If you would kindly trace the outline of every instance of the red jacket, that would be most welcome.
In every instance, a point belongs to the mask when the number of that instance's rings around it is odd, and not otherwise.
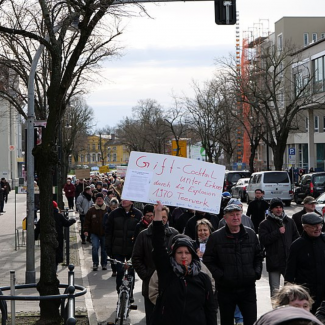
[[[64,191],[67,198],[70,197],[75,197],[75,187],[71,182],[70,184],[66,183],[64,186]]]

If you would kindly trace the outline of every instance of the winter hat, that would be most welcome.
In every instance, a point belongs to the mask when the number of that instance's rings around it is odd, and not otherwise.
[[[145,215],[147,213],[154,213],[154,206],[150,204],[146,204],[148,205],[145,205],[143,211],[143,215]]]
[[[109,191],[106,189],[102,189],[102,194],[103,192],[107,193]]]
[[[284,206],[282,200],[279,198],[273,198],[270,202],[269,210],[271,211],[274,208],[278,206],[281,206],[283,208]]]
[[[317,201],[311,196],[306,196],[303,201],[302,203],[304,204],[308,204],[317,203]]]
[[[242,207],[240,205],[232,204],[228,205],[230,204],[228,204],[224,209],[224,213],[225,213],[233,211],[242,211]]]
[[[242,203],[239,199],[233,198],[231,198],[228,203],[227,205],[233,204],[238,205],[242,205]]]
[[[254,324],[257,325],[279,325],[289,321],[297,320],[303,320],[310,321],[305,324],[322,324],[322,322],[317,319],[314,315],[304,309],[290,306],[283,306],[269,312],[260,317]]]
[[[230,193],[226,191],[227,192],[223,192],[222,194],[222,197],[226,198],[227,197],[231,197],[231,194]]]
[[[119,202],[117,198],[112,198],[109,204],[112,205],[119,205]]]
[[[175,242],[172,248],[172,250],[170,254],[171,256],[175,256],[176,250],[180,247],[187,247],[192,256],[193,259],[199,260],[199,258],[193,246],[192,241],[187,239],[188,238],[178,238]]]
[[[94,186],[96,185],[92,184],[90,186],[92,189],[96,187]]]
[[[100,192],[96,194],[96,199],[100,197],[101,198],[103,198],[103,194]]]
[[[57,209],[58,207],[58,205],[56,201],[53,201],[53,208]]]
[[[112,190],[108,190],[107,192],[107,196],[108,195],[114,194],[114,191]]]
[[[104,184],[100,181],[99,180],[96,184],[96,186],[99,185],[103,186],[102,185]]]
[[[322,217],[316,213],[314,212],[310,212],[312,213],[307,213],[303,215],[301,219],[303,225],[304,224],[313,225],[322,224],[324,222]]]

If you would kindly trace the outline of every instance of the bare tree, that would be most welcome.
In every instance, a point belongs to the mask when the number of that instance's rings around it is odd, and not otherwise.
[[[257,55],[246,65],[244,74],[240,74],[233,63],[225,60],[219,60],[228,72],[228,78],[232,79],[240,94],[238,98],[242,103],[248,104],[255,113],[253,114],[258,114],[261,127],[263,134],[263,141],[268,143],[273,152],[274,158],[274,165],[277,170],[281,170],[283,166],[283,158],[289,133],[293,131],[299,130],[299,120],[302,112],[306,106],[316,102],[310,91],[313,77],[308,68],[305,64],[301,64],[301,56],[294,46],[288,40],[281,49],[276,47],[270,39],[268,41],[259,45]],[[295,71],[292,67],[297,66],[303,67],[304,75],[302,76],[299,71]],[[304,82],[296,82],[301,78]]]
[[[72,98],[72,99],[66,111],[63,119],[59,126],[60,130],[59,135],[58,147],[59,153],[59,158],[57,170],[60,172],[57,179],[58,193],[58,203],[59,207],[63,208],[63,202],[62,191],[64,184],[64,179],[68,173],[69,169],[69,158],[72,154],[74,150],[75,144],[77,143],[76,139],[79,138],[79,134],[83,134],[84,130],[88,130],[93,126],[91,125],[93,118],[93,109],[88,106],[83,98],[81,96]]]
[[[197,134],[200,139],[202,146],[205,150],[208,162],[217,161],[222,150],[229,150],[229,148],[225,148],[221,141],[225,141],[221,135],[226,136],[225,127],[225,121],[226,121],[222,107],[222,99],[219,84],[214,81],[210,81],[205,83],[202,88],[196,83],[193,84],[193,88],[195,92],[195,98],[185,98],[184,103],[186,106],[188,113],[188,122],[192,130]]]
[[[41,240],[41,269],[40,280],[37,286],[41,296],[59,294],[59,282],[56,276],[55,264],[55,252],[57,245],[52,205],[52,195],[53,173],[56,167],[58,159],[56,148],[56,142],[59,126],[63,119],[68,103],[81,80],[84,71],[87,64],[95,64],[106,55],[110,55],[115,52],[114,39],[121,34],[118,25],[114,25],[122,16],[128,14],[125,6],[111,6],[112,1],[104,0],[100,1],[94,0],[72,0],[58,1],[41,0],[37,1],[29,0],[16,1],[8,0],[2,3],[0,10],[0,38],[12,43],[12,47],[7,46],[1,48],[9,51],[8,55],[15,55],[16,64],[11,66],[15,70],[26,85],[27,76],[34,53],[41,43],[45,48],[44,59],[40,65],[35,78],[42,86],[36,86],[36,113],[41,104],[43,109],[38,110],[47,113],[38,115],[47,119],[47,126],[43,134],[42,144],[33,149],[40,185]],[[58,300],[42,300],[40,304],[41,310],[41,320],[56,323],[60,318]],[[71,24],[77,20],[79,21],[75,29],[71,32]],[[20,98],[26,99],[26,92],[22,92]],[[17,105],[17,109],[24,115],[21,106]],[[24,62],[19,62],[18,57],[22,57]]]
[[[99,149],[101,156],[102,166],[106,165],[105,164],[105,160],[107,159],[108,155],[108,146],[110,138],[113,128],[112,128],[109,126],[104,126],[106,127],[95,130],[95,134],[99,136]]]
[[[117,127],[117,134],[119,139],[123,144],[127,145],[130,150],[158,153],[164,153],[164,147],[166,142],[170,135],[170,131],[164,120],[163,108],[153,99],[148,99],[144,100],[140,100],[137,106],[133,107],[133,113],[132,118],[125,118]]]
[[[178,100],[174,95],[174,106],[169,109],[166,113],[164,119],[164,120],[166,124],[169,128],[174,139],[175,139],[176,147],[176,156],[179,156],[180,152],[180,145],[179,143],[180,139],[186,135],[188,130],[188,124],[186,120],[186,111],[182,104],[180,100]]]

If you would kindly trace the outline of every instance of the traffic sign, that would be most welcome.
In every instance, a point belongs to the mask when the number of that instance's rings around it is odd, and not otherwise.
[[[295,148],[289,148],[289,156],[295,156]]]

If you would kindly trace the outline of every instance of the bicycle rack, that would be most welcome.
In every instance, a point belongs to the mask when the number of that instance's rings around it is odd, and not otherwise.
[[[68,280],[68,284],[60,284],[58,288],[65,288],[64,294],[57,295],[39,296],[17,296],[13,295],[7,296],[3,295],[2,291],[6,291],[14,289],[20,290],[25,289],[36,288],[38,284],[34,283],[32,284],[16,285],[12,286],[0,287],[0,308],[2,316],[1,319],[1,324],[5,325],[8,318],[7,304],[6,300],[10,300],[17,301],[15,300],[33,301],[48,300],[52,300],[61,299],[61,315],[66,325],[72,325],[76,324],[75,313],[75,298],[86,294],[87,290],[85,287],[74,284],[74,265],[69,265]],[[15,317],[14,313],[11,317]],[[79,293],[74,291],[79,290]],[[68,302],[65,305],[65,300]],[[15,273],[12,270],[11,273]]]

